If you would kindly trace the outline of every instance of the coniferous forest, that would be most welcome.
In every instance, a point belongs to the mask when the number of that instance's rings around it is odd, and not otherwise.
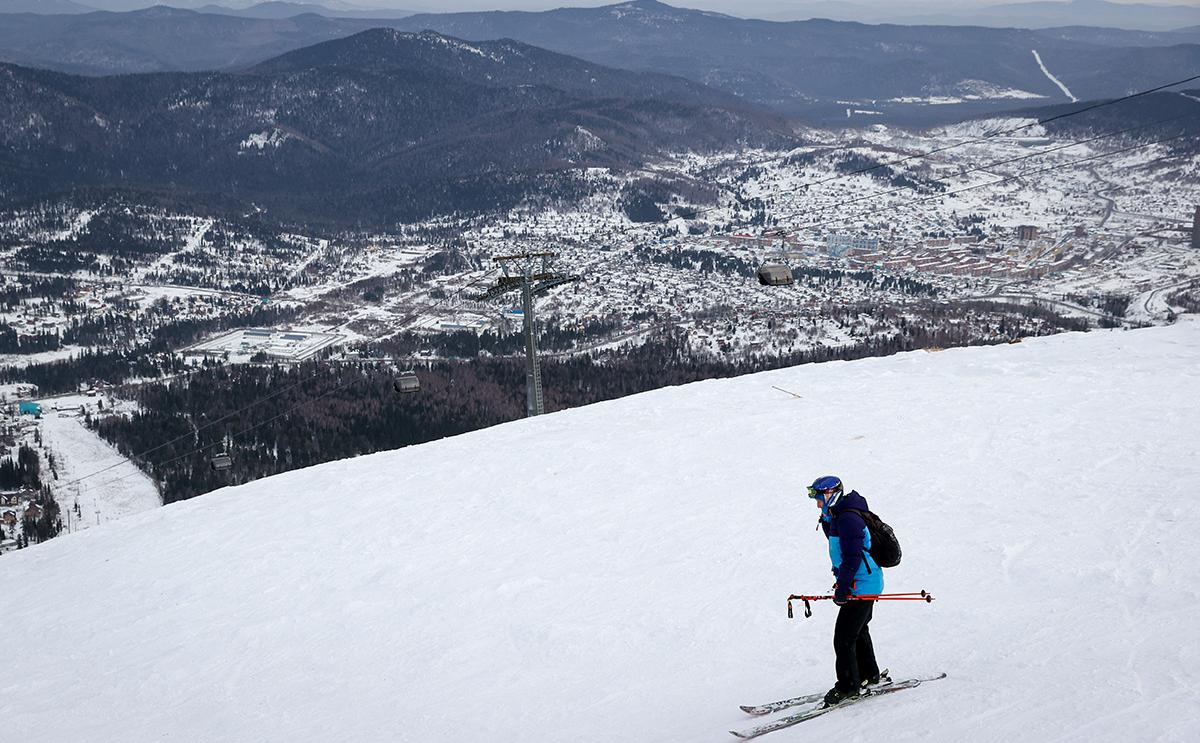
[[[140,387],[135,394],[141,411],[130,416],[108,415],[88,422],[158,482],[165,503],[186,499],[221,487],[320,463],[425,442],[521,418],[525,415],[525,368],[523,356],[483,356],[468,360],[448,359],[449,354],[416,367],[422,388],[415,394],[398,394],[393,388],[396,369],[370,360],[354,364],[313,361],[290,367],[253,365],[215,367],[176,381]],[[546,411],[551,412],[668,386],[814,362],[888,355],[913,349],[1011,342],[1021,336],[1086,329],[1084,321],[1062,318],[1046,310],[1022,309],[1031,324],[1016,321],[983,336],[975,323],[902,324],[902,332],[892,336],[868,336],[856,344],[812,349],[783,356],[750,356],[734,361],[697,354],[689,344],[687,330],[665,327],[645,344],[602,353],[542,359],[542,375]],[[948,314],[995,313],[995,307],[931,304],[928,311]],[[212,458],[222,452],[230,455],[232,467],[221,472],[210,467]],[[448,346],[457,343],[453,335],[444,337]],[[412,347],[402,337],[396,345]]]

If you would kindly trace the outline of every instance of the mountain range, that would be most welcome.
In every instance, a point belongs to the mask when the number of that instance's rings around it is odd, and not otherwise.
[[[0,28],[0,60],[82,74],[242,69],[291,50],[381,25],[412,32],[432,30],[447,36],[476,41],[509,38],[607,66],[681,76],[818,124],[845,122],[847,110],[865,109],[886,120],[919,123],[1003,110],[1036,101],[1051,103],[1070,99],[1051,76],[1060,80],[1077,99],[1115,96],[1183,77],[1188,70],[1200,70],[1200,45],[1174,42],[1200,40],[1200,33],[1156,34],[1059,29],[1045,32],[971,27],[868,25],[819,20],[785,23],[751,20],[673,7],[651,0],[638,0],[597,8],[567,8],[543,12],[492,12],[419,15],[391,20],[332,18],[308,14],[285,18],[251,18],[159,8],[132,13],[43,16],[11,14]]]
[[[871,6],[835,0],[816,2],[809,0],[750,0],[739,7],[739,16],[784,21],[818,18],[846,21],[916,25],[968,25],[1035,29],[1065,26],[1084,26],[1150,31],[1166,31],[1200,24],[1200,7],[1179,4],[1119,3],[1102,0],[1080,0],[1013,3],[982,6],[958,6],[948,11],[945,3],[900,0]],[[328,0],[322,3],[271,0],[259,3],[217,3],[193,0],[172,0],[170,6],[204,12],[256,18],[285,18],[312,12],[328,17],[385,19],[413,15],[414,11],[376,4],[371,8]],[[91,0],[87,3],[77,3],[72,0],[0,0],[0,13],[28,12],[46,14],[89,12],[95,10],[124,11],[146,8],[151,2],[132,0]],[[428,8],[431,3],[413,3]]]
[[[94,75],[176,71],[227,70],[244,68],[286,52],[321,42],[346,37],[379,24],[353,20],[331,19],[311,14],[282,19],[243,18],[158,7],[126,13],[98,12],[82,14],[45,16],[29,14],[6,15],[0,25],[0,61],[73,73]]]
[[[391,19],[414,15],[414,11],[392,9],[354,10],[339,8],[331,8],[321,5],[306,3],[283,2],[277,1],[259,3],[243,8],[235,8],[216,4],[200,5],[190,9],[203,13],[219,14],[250,18],[288,18],[305,14],[313,14],[336,18]]]
[[[237,73],[171,73],[91,78],[0,64],[0,193],[9,199],[42,198],[68,191],[129,192],[201,206],[242,210],[251,201],[280,218],[344,224],[420,218],[451,209],[464,212],[508,208],[529,192],[555,193],[543,175],[588,165],[622,167],[639,164],[665,150],[700,150],[754,144],[776,147],[794,141],[785,122],[730,95],[680,78],[612,69],[512,41],[468,43],[429,32],[417,34],[377,29],[289,53]]]
[[[1069,100],[1038,60],[1078,98],[1112,97],[1186,76],[1179,73],[1200,70],[1200,45],[1146,46],[1109,46],[1066,39],[1029,30],[963,27],[868,25],[818,20],[784,23],[750,20],[678,8],[652,0],[637,0],[600,8],[567,8],[539,13],[505,12],[417,15],[394,22],[399,29],[428,28],[464,39],[511,38],[605,64],[663,72],[693,79],[822,124],[844,119],[846,107],[873,109],[899,118],[917,112],[920,102],[939,98],[937,114],[948,117],[1012,107],[1013,100]]]

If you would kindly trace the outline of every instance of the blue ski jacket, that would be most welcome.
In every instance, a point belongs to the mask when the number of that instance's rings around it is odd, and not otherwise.
[[[839,587],[850,586],[850,595],[870,595],[882,593],[884,589],[883,572],[870,555],[871,539],[864,519],[852,509],[869,510],[866,500],[854,490],[843,495],[833,509],[823,511],[821,524],[827,538],[833,570]]]

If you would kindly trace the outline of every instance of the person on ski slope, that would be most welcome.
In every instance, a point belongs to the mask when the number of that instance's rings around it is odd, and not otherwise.
[[[837,476],[824,476],[816,479],[808,489],[809,497],[815,501],[821,512],[820,524],[827,538],[833,573],[836,578],[833,601],[840,607],[834,630],[834,642],[837,683],[823,698],[826,707],[862,693],[865,689],[888,679],[882,676],[876,660],[868,626],[873,614],[874,600],[856,600],[855,596],[881,594],[884,588],[883,572],[870,555],[871,538],[864,519],[857,511],[869,511],[866,500],[854,490],[845,494],[842,481]]]

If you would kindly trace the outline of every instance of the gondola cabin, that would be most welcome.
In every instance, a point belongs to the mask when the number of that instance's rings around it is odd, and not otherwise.
[[[404,394],[414,393],[420,391],[420,380],[414,372],[404,372],[395,378],[394,383],[394,388],[396,392]]]
[[[759,283],[765,286],[784,286],[794,284],[794,278],[791,269],[785,265],[768,264],[760,267],[757,272]]]
[[[229,454],[224,452],[213,456],[210,461],[210,466],[212,470],[220,472],[229,470],[233,464]]]

